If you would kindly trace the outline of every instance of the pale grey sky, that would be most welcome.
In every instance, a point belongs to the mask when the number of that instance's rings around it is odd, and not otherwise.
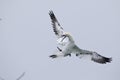
[[[120,0],[57,0],[4,0],[0,0],[0,56],[0,76],[6,80],[14,80],[18,78],[23,72],[26,72],[25,76],[20,80],[120,80],[120,24]],[[75,40],[77,44],[80,48],[98,52],[100,54],[107,57],[112,57],[113,59],[112,63],[110,63],[103,65],[87,60],[80,59],[74,56],[58,59],[53,60],[47,57],[53,53],[56,47],[56,38],[52,30],[50,19],[48,14],[49,10],[53,10],[64,30],[70,32]]]

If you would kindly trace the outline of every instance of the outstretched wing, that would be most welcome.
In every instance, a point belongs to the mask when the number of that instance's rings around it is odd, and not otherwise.
[[[91,59],[92,61],[97,62],[103,64],[108,63],[106,62],[111,62],[112,60],[112,58],[108,58],[98,54],[95,52],[93,52],[91,56],[92,56]]]
[[[53,12],[54,11],[49,11],[49,13],[51,20],[53,28],[53,32],[54,31],[56,36],[59,38],[61,37],[64,32],[62,27],[60,25],[56,17]]]
[[[91,60],[98,63],[103,64],[104,64],[108,63],[112,61],[112,58],[108,58],[101,55],[95,52],[84,50],[81,49],[81,51],[80,49],[78,54],[75,55],[81,58],[84,57],[88,56],[86,57],[90,57]]]

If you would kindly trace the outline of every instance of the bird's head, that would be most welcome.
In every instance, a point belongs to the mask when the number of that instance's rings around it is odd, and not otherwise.
[[[70,33],[67,32],[63,33],[62,37],[63,36],[67,37],[71,36]]]
[[[63,36],[64,37],[68,37],[70,41],[74,41],[70,33],[67,32],[63,33],[62,37]]]

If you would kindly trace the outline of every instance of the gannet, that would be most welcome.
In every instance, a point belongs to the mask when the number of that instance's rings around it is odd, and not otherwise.
[[[72,34],[68,34],[70,33],[64,31],[57,19],[52,10],[50,10],[49,13],[52,24],[53,30],[55,34],[57,37],[57,41],[59,46],[60,45],[63,47],[61,48],[57,47],[58,51],[57,50],[56,54],[50,55],[49,57],[53,58],[64,57],[69,56],[67,55],[71,56],[71,54],[75,54],[77,57],[81,58],[85,57],[89,57],[89,59],[95,62],[102,64],[110,63],[112,60],[112,58],[105,57],[101,55],[96,52],[87,50],[81,49],[76,45],[74,40],[72,36],[70,35]]]

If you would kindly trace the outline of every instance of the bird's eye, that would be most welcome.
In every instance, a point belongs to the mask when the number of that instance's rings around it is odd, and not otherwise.
[[[66,37],[66,35],[62,35],[62,37]]]

